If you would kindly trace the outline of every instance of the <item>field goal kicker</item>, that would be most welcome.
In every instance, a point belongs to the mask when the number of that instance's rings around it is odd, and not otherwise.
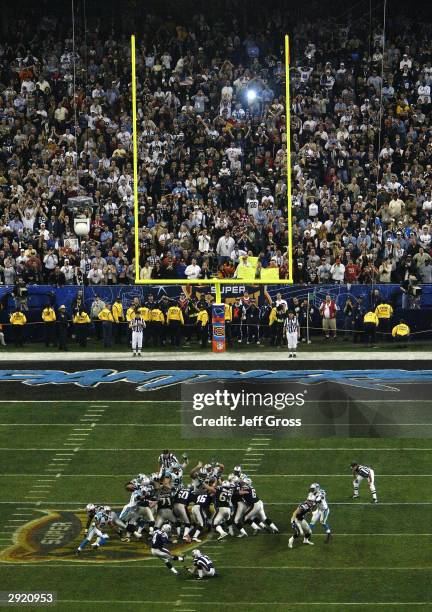
[[[132,116],[133,138],[133,175],[134,197],[134,243],[135,265],[135,285],[215,285],[216,298],[220,298],[221,292],[220,285],[285,285],[293,283],[293,246],[291,168],[291,128],[290,123],[291,119],[289,78],[290,64],[289,36],[285,34],[285,78],[286,84],[285,99],[286,121],[287,192],[288,264],[288,278],[284,279],[223,279],[216,278],[194,280],[184,279],[140,279],[140,251],[138,217],[139,213],[138,190],[138,150],[137,105],[136,42],[135,35],[131,35],[131,61],[132,83]],[[221,299],[216,299],[219,304]]]

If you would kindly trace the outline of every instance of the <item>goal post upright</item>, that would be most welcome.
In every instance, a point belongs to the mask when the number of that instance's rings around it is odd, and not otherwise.
[[[292,204],[291,181],[291,116],[290,93],[290,58],[289,37],[287,33],[285,36],[285,69],[286,91],[285,101],[286,105],[286,137],[287,175],[287,202],[288,224],[288,282],[293,283],[293,243],[292,220]]]
[[[136,46],[135,35],[131,35],[131,84],[132,106],[132,119],[133,141],[133,179],[134,209],[134,239],[135,261],[135,282],[139,284],[140,278],[140,265],[139,256],[140,252],[139,245],[139,231],[138,216],[139,212],[138,193],[138,144],[137,121],[136,77]]]

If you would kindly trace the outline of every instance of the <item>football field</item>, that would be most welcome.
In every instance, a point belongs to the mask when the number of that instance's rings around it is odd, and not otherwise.
[[[0,401],[0,509],[0,581],[3,590],[57,592],[59,610],[177,610],[182,611],[246,609],[390,610],[430,609],[432,522],[432,489],[431,440],[422,439],[354,439],[290,440],[257,433],[253,438],[181,440],[179,400],[87,401],[62,399],[63,390],[56,388],[56,398],[49,401]],[[215,460],[225,463],[226,473],[239,463],[250,476],[270,516],[281,530],[277,536],[265,533],[242,539],[228,537],[219,543],[212,532],[198,546],[214,560],[219,576],[216,580],[195,582],[184,569],[179,577],[173,576],[160,561],[151,557],[146,541],[122,542],[111,529],[109,543],[97,552],[87,548],[79,558],[73,553],[83,537],[84,509],[87,502],[108,504],[118,511],[129,499],[124,483],[139,472],[154,472],[158,456],[163,448],[189,456],[190,465]],[[317,481],[326,489],[331,511],[328,519],[335,537],[327,545],[320,525],[315,526],[314,547],[298,545],[288,550],[289,519],[296,504],[305,499],[310,483]],[[379,505],[372,504],[369,490],[364,482],[358,500],[352,500],[352,476],[348,465],[354,460],[375,467]],[[185,566],[190,565],[191,544],[175,545],[188,556]]]

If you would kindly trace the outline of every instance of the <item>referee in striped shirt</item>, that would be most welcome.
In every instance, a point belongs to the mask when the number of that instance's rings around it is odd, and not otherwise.
[[[298,341],[299,327],[299,322],[297,317],[293,311],[289,311],[288,316],[285,321],[284,326],[284,331],[285,335],[286,335],[289,353],[289,358],[296,358],[296,354]]]
[[[141,356],[141,352],[143,343],[143,335],[146,324],[144,320],[139,313],[137,308],[134,317],[130,321],[129,326],[132,332],[132,350],[133,356]]]

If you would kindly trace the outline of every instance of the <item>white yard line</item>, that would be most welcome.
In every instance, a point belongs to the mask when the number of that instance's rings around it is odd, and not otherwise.
[[[320,474],[315,473],[311,474],[260,474],[255,477],[258,478],[263,479],[280,478],[346,478],[350,479],[350,474]],[[83,478],[125,478],[130,477],[130,474],[65,474],[64,477]],[[379,474],[378,477],[380,478],[431,478],[432,474]],[[32,477],[47,476],[46,474],[24,473],[1,473],[0,478]],[[48,482],[50,479],[46,479]],[[38,480],[40,483],[42,480]]]
[[[318,447],[296,448],[269,448],[265,447],[257,448],[252,448],[250,444],[249,447],[228,448],[222,447],[204,447],[172,448],[177,452],[186,452],[190,453],[207,451],[236,452],[250,450],[261,450],[265,449],[266,452],[293,452],[301,451],[309,453],[313,451],[320,452],[342,452],[347,451],[351,452],[362,451],[395,452],[402,453],[407,451],[426,452],[431,452],[432,448],[381,448],[379,447],[333,448],[328,447],[324,448]],[[161,447],[148,448],[150,447],[142,448],[135,447],[115,448],[101,447],[95,448],[93,447],[85,450],[94,451],[134,451],[141,452],[146,451],[150,452],[161,451]],[[47,448],[43,447],[22,448],[2,447],[0,451],[48,451],[63,450],[60,448],[55,448],[51,447]]]

